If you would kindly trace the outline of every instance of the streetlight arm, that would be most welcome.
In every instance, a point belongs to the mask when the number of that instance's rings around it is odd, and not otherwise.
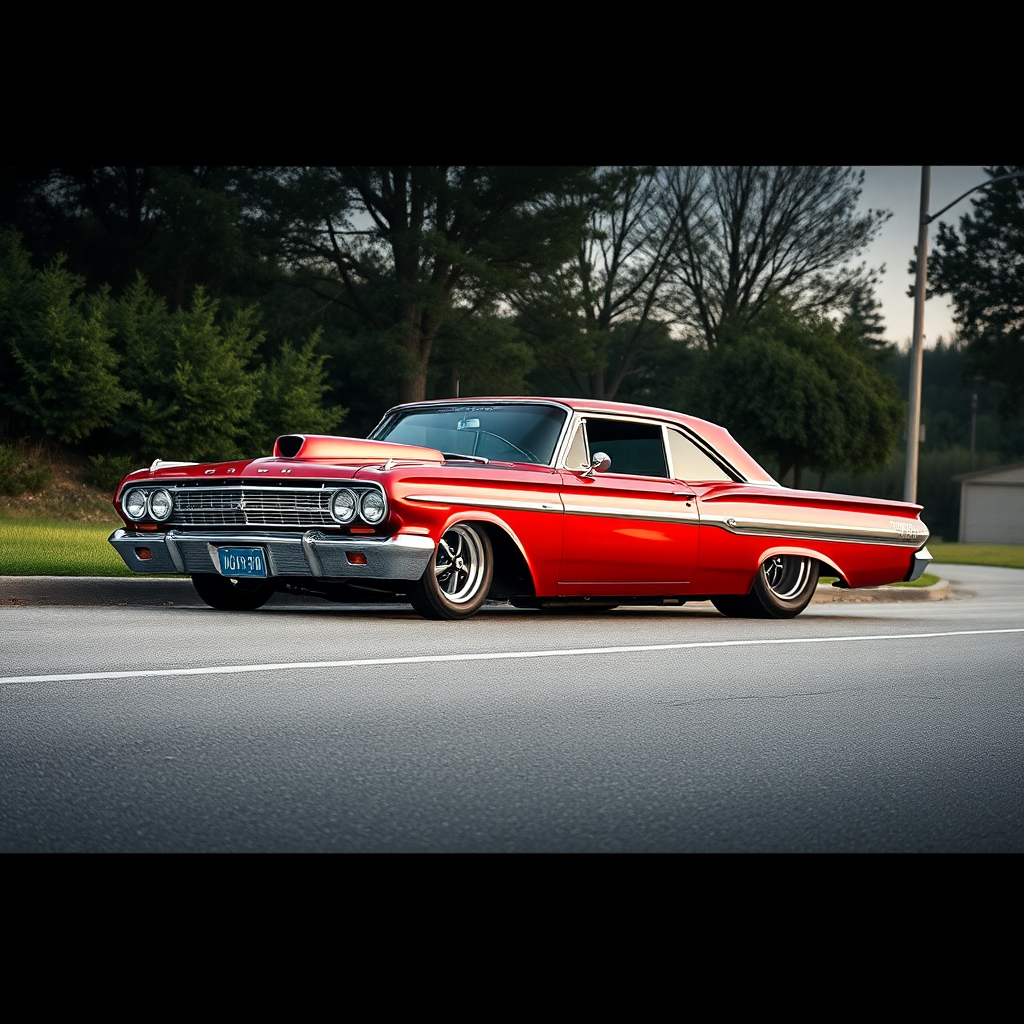
[[[980,189],[988,187],[998,182],[1011,179],[1024,178],[1024,173],[1013,173],[995,177],[970,189],[937,212],[927,217],[924,223],[929,224],[962,200],[967,196]]]

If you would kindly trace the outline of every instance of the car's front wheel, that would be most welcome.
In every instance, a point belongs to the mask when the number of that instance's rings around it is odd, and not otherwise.
[[[440,539],[435,556],[419,580],[412,584],[407,595],[415,610],[426,618],[451,620],[466,618],[476,613],[486,600],[493,577],[493,556],[490,542],[486,534],[478,527],[468,524],[456,524],[448,529]]]
[[[801,613],[812,600],[818,580],[820,567],[816,559],[802,556],[782,555],[766,559],[759,568],[749,593],[745,595],[722,595],[711,597],[712,602],[719,611],[728,616],[751,618],[791,618]]]
[[[191,575],[192,582],[200,598],[211,607],[221,610],[251,610],[261,607],[271,597],[275,589],[273,581],[266,579],[233,579],[209,573]]]

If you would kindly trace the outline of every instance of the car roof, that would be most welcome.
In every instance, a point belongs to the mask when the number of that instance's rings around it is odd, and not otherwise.
[[[776,484],[775,480],[732,436],[725,427],[700,418],[668,409],[635,404],[575,397],[515,396],[467,396],[457,398],[439,399],[408,403],[393,407],[388,414],[404,409],[486,404],[556,404],[578,413],[590,412],[609,415],[631,416],[677,423],[696,434],[713,447],[749,481]]]

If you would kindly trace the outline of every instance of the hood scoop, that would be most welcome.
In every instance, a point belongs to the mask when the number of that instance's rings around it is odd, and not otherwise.
[[[356,438],[321,435],[283,435],[278,438],[274,447],[274,455],[278,457],[322,462],[383,463],[389,460],[441,463],[445,460],[440,451],[431,448]]]

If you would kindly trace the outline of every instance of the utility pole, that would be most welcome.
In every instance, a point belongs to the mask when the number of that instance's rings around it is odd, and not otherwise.
[[[922,166],[919,227],[914,300],[914,319],[911,354],[911,369],[907,435],[906,467],[904,489],[904,501],[916,502],[919,455],[923,354],[923,326],[926,289],[928,234],[930,219],[928,212],[930,197],[930,166]]]
[[[973,192],[1005,180],[1024,178],[1024,173],[1017,172],[998,176],[971,188],[931,216],[927,212],[930,190],[930,166],[922,166],[920,213],[914,299],[914,323],[911,354],[911,371],[907,436],[906,470],[904,490],[904,501],[916,502],[919,457],[923,349],[923,325],[927,272],[928,226],[935,220]]]

